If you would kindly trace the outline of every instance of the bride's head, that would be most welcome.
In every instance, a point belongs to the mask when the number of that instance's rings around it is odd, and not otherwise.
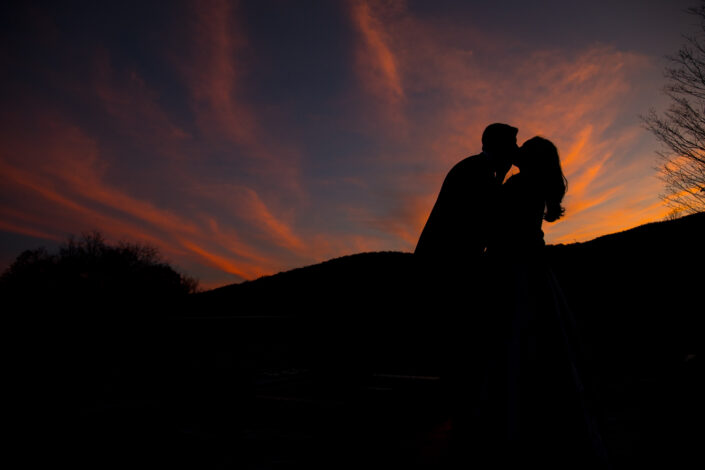
[[[523,144],[515,163],[525,178],[529,178],[539,185],[545,198],[546,208],[544,219],[549,222],[553,222],[561,217],[565,211],[561,204],[567,188],[567,180],[563,174],[557,149],[551,141],[538,136],[530,139]]]

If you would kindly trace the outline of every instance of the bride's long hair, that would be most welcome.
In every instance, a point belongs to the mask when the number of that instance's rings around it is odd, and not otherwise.
[[[522,145],[521,150],[524,154],[520,171],[534,180],[540,187],[541,192],[544,196],[546,208],[544,215],[544,219],[549,222],[554,222],[564,215],[565,209],[561,204],[567,189],[567,180],[562,171],[558,150],[552,142],[542,137],[537,136],[528,140]]]

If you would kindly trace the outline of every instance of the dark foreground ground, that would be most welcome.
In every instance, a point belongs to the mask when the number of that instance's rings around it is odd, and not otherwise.
[[[18,454],[21,467],[120,468],[443,468],[448,462],[449,433],[453,427],[449,393],[458,389],[447,384],[448,356],[456,358],[451,369],[466,374],[471,384],[476,373],[461,354],[445,355],[450,327],[441,325],[451,317],[488,318],[472,308],[438,308],[426,269],[419,271],[410,253],[385,252],[353,255],[180,299],[155,296],[150,306],[99,276],[92,283],[107,289],[62,289],[63,284],[29,282],[2,295],[6,358],[3,382],[10,419],[5,421],[6,447]],[[702,451],[703,437],[703,284],[705,213],[649,225],[582,243],[547,247],[547,256],[572,308],[589,361],[585,371],[594,392],[597,419],[614,468],[705,468]],[[545,443],[545,453],[552,453],[551,443]]]
[[[23,429],[33,438],[24,458],[27,463],[69,464],[73,468],[445,468],[448,463],[448,437],[451,424],[446,385],[431,363],[423,364],[425,328],[397,329],[409,339],[384,350],[386,332],[364,338],[344,322],[327,326],[289,317],[272,316],[241,318],[173,318],[142,327],[105,323],[46,331],[36,344],[55,344],[54,354],[45,347],[35,353],[34,370],[22,370],[29,388],[18,403]],[[615,468],[701,468],[702,387],[697,379],[702,377],[702,358],[687,356],[626,365],[594,378],[600,409],[598,420]],[[403,344],[421,344],[419,356],[409,355]]]

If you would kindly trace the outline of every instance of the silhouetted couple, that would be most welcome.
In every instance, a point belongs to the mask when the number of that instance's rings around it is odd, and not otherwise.
[[[573,319],[554,276],[544,261],[542,221],[554,222],[563,215],[562,200],[567,189],[556,146],[542,137],[534,137],[518,148],[516,138],[518,130],[508,125],[496,123],[488,126],[482,136],[482,153],[462,160],[449,172],[414,252],[432,297],[429,304],[435,320],[444,324],[447,340],[444,378],[450,382],[452,410],[451,458],[458,467],[491,468],[537,465],[541,468],[609,468],[607,457],[583,383],[583,359]],[[520,171],[504,181],[512,164]]]

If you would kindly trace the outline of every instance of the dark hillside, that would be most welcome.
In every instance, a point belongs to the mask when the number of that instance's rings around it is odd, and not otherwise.
[[[659,331],[661,338],[652,350],[668,342],[671,354],[691,353],[698,345],[695,332],[702,321],[696,307],[700,305],[705,255],[705,214],[701,213],[675,220],[650,224],[582,243],[547,246],[547,256],[579,320],[586,329],[586,334],[602,341],[615,341],[623,344],[625,338],[648,341],[647,331]],[[350,313],[360,317],[373,317],[380,321],[390,316],[399,319],[421,316],[431,317],[433,312],[419,312],[419,296],[423,295],[424,287],[416,274],[413,256],[407,253],[382,252],[352,255],[239,284],[227,286],[193,296],[189,309],[191,315],[223,316],[236,315],[286,315],[334,317],[338,314]],[[678,342],[677,351],[671,348]]]
[[[705,257],[705,214],[701,213],[675,220],[653,223],[586,242],[546,247],[547,256],[572,308],[589,360],[590,386],[597,397],[605,439],[618,467],[651,463],[686,468],[696,449],[703,416],[702,357],[704,322],[703,297]],[[358,254],[193,296],[189,314],[197,316],[275,315],[290,318],[280,331],[279,348],[264,354],[271,363],[300,364],[318,371],[347,370],[349,384],[372,372],[388,371],[427,376],[437,375],[446,359],[442,352],[446,339],[435,312],[424,310],[424,287],[416,273],[412,254],[388,252]],[[219,324],[215,319],[205,323]]]
[[[589,352],[612,365],[625,360],[632,366],[648,360],[681,357],[701,351],[702,341],[698,335],[703,329],[702,301],[703,269],[705,262],[705,214],[701,213],[675,220],[649,224],[582,243],[547,246],[547,256],[573,310]],[[388,339],[410,334],[418,327],[422,336],[432,334],[437,312],[422,310],[424,290],[411,253],[381,252],[352,255],[239,284],[227,286],[193,296],[188,307],[189,315],[210,316],[272,315],[316,319],[330,326],[345,322],[347,329],[360,329],[361,340],[378,334]]]
[[[158,304],[127,303],[130,310],[104,315],[114,302],[96,303],[87,317],[48,298],[51,311],[38,314],[25,307],[15,308],[26,334],[16,340],[19,400],[26,427],[42,422],[40,444],[48,457],[64,456],[80,468],[123,468],[137,461],[176,468],[332,468],[380,467],[391,468],[441,468],[447,453],[449,421],[448,385],[443,376],[448,338],[440,314],[427,307],[428,288],[417,274],[413,254],[385,252],[358,254]],[[700,451],[703,416],[702,356],[705,213],[680,219],[647,225],[583,243],[547,247],[547,255],[574,312],[590,359],[590,384],[597,398],[601,430],[616,468],[691,468]],[[472,304],[461,308],[472,316]]]
[[[625,358],[630,355],[667,357],[674,355],[680,357],[702,350],[702,340],[697,332],[703,330],[703,293],[705,261],[705,212],[671,221],[648,224],[624,232],[604,236],[589,242],[548,247],[548,254],[578,319],[582,321],[587,334],[602,345],[598,349],[621,349]]]
[[[401,298],[408,294],[408,286],[403,281],[409,280],[413,267],[413,258],[410,254],[397,252],[377,252],[345,256],[311,266],[300,268],[251,281],[222,287],[194,296],[194,306],[198,313],[220,315],[237,315],[270,314],[285,315],[305,312],[332,315],[342,310],[349,311],[358,308],[365,310],[379,308],[375,303],[386,302],[393,298]]]

